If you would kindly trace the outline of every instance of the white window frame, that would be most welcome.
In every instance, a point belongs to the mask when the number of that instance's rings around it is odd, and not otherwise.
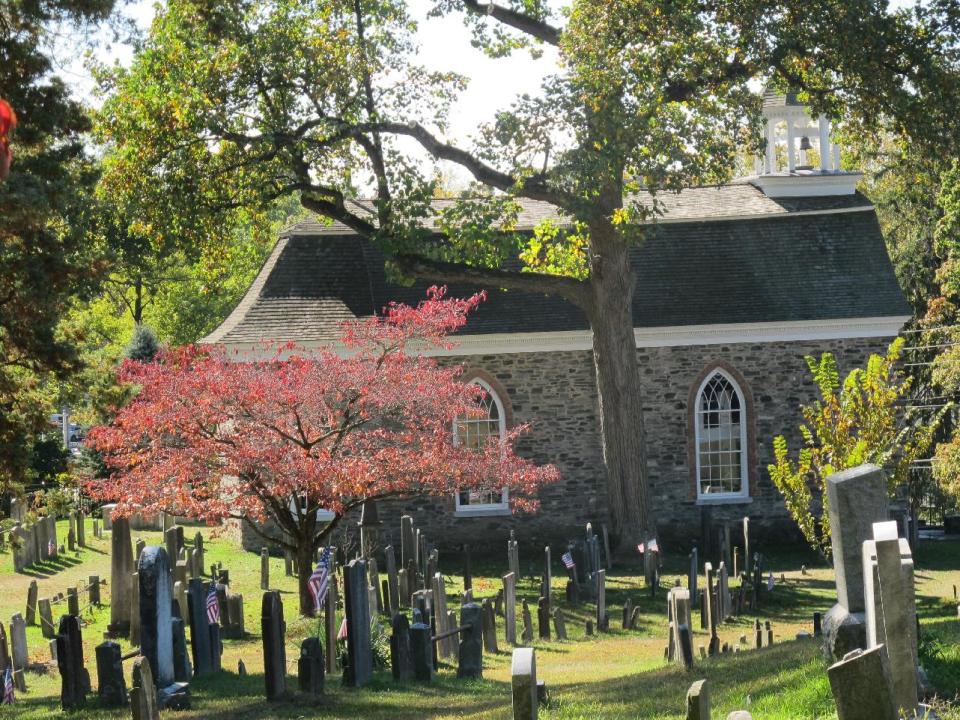
[[[730,374],[720,367],[711,369],[699,386],[695,398],[695,405],[693,409],[694,420],[695,466],[695,474],[697,505],[752,502],[749,492],[747,430],[749,419],[745,394],[739,384]],[[731,386],[737,394],[740,405],[740,460],[741,490],[736,492],[703,493],[701,479],[701,405],[705,389],[716,375],[721,375]]]
[[[501,492],[501,499],[500,503],[461,504],[460,493],[454,493],[455,507],[455,517],[480,517],[504,515],[510,515],[509,498],[509,489],[505,486]],[[498,394],[489,384],[479,377],[469,379],[468,383],[480,386],[489,396],[497,408],[498,418],[498,429],[501,442],[505,441],[506,433],[506,418],[503,404]],[[451,430],[454,442],[458,443],[457,426],[456,419]]]

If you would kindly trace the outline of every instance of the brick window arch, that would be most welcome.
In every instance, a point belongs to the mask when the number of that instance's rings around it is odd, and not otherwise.
[[[752,394],[744,378],[731,366],[724,362],[716,362],[706,367],[692,384],[688,408],[688,442],[691,477],[690,499],[702,504],[748,502],[755,491],[756,479],[756,447],[755,418]]]
[[[455,421],[453,431],[454,441],[474,447],[480,447],[493,438],[503,441],[512,422],[512,410],[504,387],[487,373],[479,370],[473,370],[464,374],[464,382],[476,384],[486,392],[480,402],[485,413],[479,417],[463,418]],[[460,517],[505,515],[510,513],[508,488],[504,488],[498,492],[485,492],[465,491],[457,493],[454,497],[454,506],[455,514]]]

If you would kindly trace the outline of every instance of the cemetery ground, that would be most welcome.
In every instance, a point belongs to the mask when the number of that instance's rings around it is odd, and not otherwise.
[[[630,571],[615,569],[607,575],[610,632],[585,638],[584,626],[595,610],[589,602],[575,608],[563,603],[565,575],[555,570],[552,592],[555,606],[564,608],[570,640],[535,641],[538,676],[546,681],[551,700],[539,716],[547,719],[684,718],[686,688],[697,679],[708,678],[715,718],[737,709],[749,709],[755,718],[832,718],[836,716],[818,640],[795,639],[798,632],[811,630],[814,611],[826,613],[835,600],[833,574],[825,564],[796,551],[768,552],[767,563],[777,583],[759,611],[723,624],[719,632],[721,642],[736,646],[745,634],[746,648],[711,659],[696,658],[692,672],[666,660],[666,589],[679,579],[686,583],[687,553],[665,558],[661,589],[653,599],[642,583],[640,563]],[[240,551],[230,541],[204,529],[207,565],[219,561],[230,571],[231,591],[244,594],[246,638],[224,641],[223,672],[191,681],[192,710],[163,713],[170,718],[217,720],[284,718],[511,718],[510,651],[498,619],[500,653],[484,656],[484,680],[457,680],[455,667],[442,663],[432,684],[393,681],[388,667],[377,669],[374,682],[360,690],[341,688],[338,672],[327,673],[326,696],[316,701],[294,691],[300,640],[318,632],[318,620],[298,618],[295,577],[285,577],[283,558],[271,558],[270,587],[281,592],[287,621],[288,700],[269,704],[265,701],[260,623],[260,556]],[[916,552],[918,609],[921,619],[921,661],[940,694],[951,699],[960,691],[960,628],[953,584],[960,584],[960,541],[928,541]],[[0,555],[0,615],[6,622],[16,612],[23,613],[30,580],[37,580],[41,599],[87,583],[91,575],[110,578],[110,535],[98,540],[88,527],[87,546],[52,563],[41,563],[14,574],[8,546]],[[28,692],[19,694],[17,704],[3,709],[2,718],[46,718],[61,715],[77,718],[128,718],[130,709],[100,709],[93,694],[83,710],[64,714],[59,707],[60,677],[39,627],[27,627],[30,670],[26,676]],[[109,621],[109,586],[102,588],[103,607],[82,607],[85,662],[96,686],[94,654]],[[501,586],[500,577],[506,570],[504,561],[474,561],[474,596],[493,596]],[[537,607],[540,555],[525,559],[521,548],[522,576],[517,595]],[[450,606],[455,608],[462,586],[453,555],[444,559]],[[758,650],[754,648],[753,622],[756,617],[772,623],[775,645]],[[642,609],[639,629],[621,629],[621,608],[627,597]],[[707,644],[709,634],[701,628],[694,608],[694,646]],[[150,545],[163,544],[160,532],[132,532]],[[945,705],[940,708],[941,718],[960,718],[960,712]],[[54,619],[66,611],[65,603],[55,606]],[[383,643],[388,643],[389,627],[384,618]],[[249,674],[237,675],[241,659]],[[124,663],[129,685],[130,660]],[[59,535],[67,535],[64,520]]]

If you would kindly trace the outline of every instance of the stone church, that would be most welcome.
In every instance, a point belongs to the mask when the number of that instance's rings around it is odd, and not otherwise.
[[[767,152],[753,175],[718,187],[698,187],[661,198],[667,210],[632,256],[638,281],[633,306],[637,361],[642,375],[650,477],[661,543],[690,544],[706,518],[715,523],[750,516],[752,529],[785,538],[796,530],[767,472],[774,436],[785,432],[793,448],[798,446],[799,405],[816,397],[803,356],[831,350],[844,371],[863,364],[870,353],[884,351],[911,313],[894,276],[874,208],[855,188],[862,175],[840,170],[840,154],[826,118],[812,119],[793,96],[766,95]],[[439,544],[497,542],[514,529],[519,537],[546,543],[581,536],[585,522],[604,522],[608,513],[589,325],[581,311],[560,298],[493,290],[456,339],[459,347],[445,354],[468,367],[463,379],[487,390],[486,416],[458,429],[468,438],[502,434],[514,423],[531,423],[533,429],[518,446],[519,453],[560,468],[563,480],[541,492],[541,510],[533,516],[511,516],[506,493],[409,500],[379,512],[392,535],[398,530],[400,512],[407,513]],[[377,313],[391,300],[415,303],[424,297],[426,283],[406,287],[390,283],[379,251],[343,226],[307,221],[286,229],[236,310],[205,340],[254,357],[263,341],[291,341],[310,349],[336,340],[340,321]],[[527,200],[519,219],[519,228],[531,230],[541,219],[557,217],[554,207]],[[464,296],[478,289],[451,285],[450,296]]]

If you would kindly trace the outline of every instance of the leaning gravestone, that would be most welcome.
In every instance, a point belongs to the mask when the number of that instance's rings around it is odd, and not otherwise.
[[[898,527],[896,521],[876,522],[873,527],[873,541],[865,541],[863,547],[864,576],[868,643],[870,648],[884,644],[889,662],[893,698],[896,706],[911,714],[917,706],[918,698],[917,669],[918,665],[917,624],[913,577],[913,562],[908,542],[898,536]]]
[[[108,633],[114,636],[128,636],[130,631],[131,615],[132,573],[134,572],[133,559],[129,522],[128,518],[116,518],[112,524],[113,528],[111,538],[111,575],[110,579],[111,607],[111,619],[108,628]]]
[[[50,598],[41,598],[38,602],[38,611],[42,635],[44,638],[51,639],[55,638],[56,634],[54,625]]]
[[[687,693],[686,700],[686,720],[710,720],[711,716],[709,692],[707,680],[701,680],[692,684]]]
[[[268,701],[274,701],[280,699],[285,695],[286,687],[285,625],[282,602],[279,592],[273,591],[263,593],[261,619],[266,697]]]
[[[513,651],[511,671],[511,679],[514,720],[536,720],[538,716],[537,687],[535,652],[533,648],[518,648]]]
[[[552,612],[555,632],[557,640],[568,640],[565,622],[565,617],[562,610],[559,608],[555,608]]]
[[[324,652],[318,637],[308,637],[302,641],[298,663],[298,686],[300,691],[316,696],[321,696],[324,692]]]
[[[38,597],[38,586],[36,580],[31,580],[30,584],[28,588],[27,601],[25,615],[27,625],[32,626],[36,624],[36,613]]]
[[[883,470],[875,465],[862,465],[831,475],[826,481],[837,597],[837,602],[823,619],[824,649],[826,654],[838,659],[852,650],[866,646],[865,602],[863,576],[862,547],[865,540],[871,539],[873,523],[887,520],[888,514],[887,483]]]
[[[883,644],[868,650],[855,649],[828,669],[828,675],[837,710],[838,720],[897,720],[899,716],[890,688],[890,675],[886,651]]]
[[[116,642],[106,641],[95,648],[98,684],[98,693],[101,705],[105,707],[124,707],[127,703],[127,692],[122,664],[120,647]]]
[[[516,576],[512,572],[502,577],[503,586],[505,629],[505,639],[508,644],[513,645],[517,645],[516,638]]]
[[[362,560],[353,560],[346,566],[344,574],[345,592],[344,598],[347,629],[348,664],[344,671],[344,684],[353,687],[361,687],[369,682],[372,678],[373,661],[371,644],[369,600],[367,592],[367,569],[366,562]]]
[[[392,619],[391,652],[391,664],[393,679],[398,680],[407,680],[413,677],[414,673],[409,622],[405,614],[397,613]]]

